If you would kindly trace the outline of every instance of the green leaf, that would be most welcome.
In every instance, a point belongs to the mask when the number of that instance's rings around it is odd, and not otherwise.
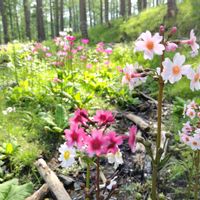
[[[17,179],[13,179],[1,184],[0,185],[0,200],[12,200],[14,199],[19,200],[23,200],[30,195],[33,191],[33,187],[32,183],[28,183],[23,185],[18,185],[18,181]]]
[[[58,127],[60,128],[64,128],[65,124],[66,124],[65,120],[66,116],[66,111],[64,107],[60,104],[59,103],[56,107],[55,114],[55,121]]]

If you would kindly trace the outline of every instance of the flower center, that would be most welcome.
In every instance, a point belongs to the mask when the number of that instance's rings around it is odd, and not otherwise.
[[[131,79],[131,76],[127,73],[126,72],[125,76],[128,81],[132,80]]]
[[[154,46],[154,45],[153,41],[149,40],[150,41],[147,41],[146,45],[147,49],[152,50]]]
[[[187,136],[185,139],[188,143],[189,139]]]
[[[198,72],[196,75],[195,73],[194,80],[195,82],[199,81],[200,77],[200,74]]]
[[[69,159],[70,155],[70,151],[65,151],[64,154],[64,159],[67,160]]]
[[[197,146],[197,142],[195,141],[194,141],[191,143],[195,146]]]
[[[99,150],[100,149],[102,144],[100,140],[97,138],[93,140],[91,145],[93,150],[96,151],[94,150]]]
[[[176,66],[173,66],[172,71],[174,75],[178,75],[180,72],[181,71],[179,66],[178,65],[174,65]]]

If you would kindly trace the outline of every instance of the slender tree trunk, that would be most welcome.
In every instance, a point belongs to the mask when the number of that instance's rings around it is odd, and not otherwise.
[[[4,1],[2,0],[0,0],[0,10],[2,17],[3,30],[4,36],[4,42],[7,43],[9,42],[8,26],[8,25],[6,13],[6,9],[4,3]]]
[[[88,0],[88,9],[90,21],[90,26],[91,28],[93,24],[92,23],[92,15],[91,6],[91,2],[92,1]]]
[[[103,23],[103,0],[100,0],[100,21],[102,25]]]
[[[64,4],[63,0],[60,0],[60,30],[63,31],[64,29]]]
[[[120,0],[120,15],[123,17],[125,17],[125,10],[126,12],[125,5],[125,0]]]
[[[147,7],[147,0],[142,0],[142,10],[146,9]]]
[[[132,5],[131,0],[128,0],[128,16],[131,16],[132,12],[131,14],[132,9]]]
[[[104,0],[105,10],[105,21],[108,25],[109,19],[109,15],[108,17],[109,9],[109,4],[108,0]]]
[[[94,1],[91,1],[91,6],[92,4],[91,8],[92,7],[93,21],[93,26],[97,25],[96,24],[96,19],[95,8]]]
[[[30,39],[28,40],[31,40],[31,36],[30,21],[30,7],[29,0],[23,0],[24,11],[25,23],[26,37]]]
[[[21,39],[21,33],[20,29],[19,20],[17,8],[17,6],[16,4],[14,8],[15,10],[15,18],[17,30],[18,35],[18,39]]]
[[[86,1],[84,0],[79,0],[80,12],[80,28],[82,35],[83,36],[81,37],[88,38],[87,26],[87,22],[86,9]]]
[[[43,4],[42,0],[36,0],[37,5],[36,8],[37,24],[38,40],[41,41],[45,40],[45,31],[44,27],[43,14],[43,9],[42,4]]]
[[[142,0],[138,0],[137,3],[138,12],[141,12],[142,10]]]
[[[69,10],[69,27],[72,28],[72,8],[70,3]]]
[[[73,27],[75,33],[76,32],[78,31],[76,21],[76,13],[74,0],[72,0],[72,12],[73,16],[72,14],[73,18],[72,16],[73,23]]]
[[[54,35],[54,22],[53,17],[52,4],[52,0],[49,0],[49,4],[50,14],[50,20],[51,32],[51,36],[53,39]]]
[[[59,11],[58,0],[55,0],[55,31],[57,37],[59,34]]]
[[[8,2],[9,16],[10,25],[11,33],[12,39],[11,37],[12,40],[15,39],[15,35],[13,21],[12,5],[12,1],[9,0]]]
[[[175,17],[178,11],[176,3],[176,0],[168,0],[167,3],[168,8],[167,11],[167,17]]]

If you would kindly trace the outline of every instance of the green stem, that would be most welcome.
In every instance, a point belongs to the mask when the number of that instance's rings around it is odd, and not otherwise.
[[[86,200],[89,200],[89,196],[90,182],[90,164],[88,161],[87,165],[86,178]]]
[[[96,181],[96,200],[100,200],[100,189],[99,185],[100,181],[100,167],[99,158],[97,155],[96,166],[96,170],[97,174]]]
[[[196,200],[200,199],[198,198],[199,190],[199,171],[200,157],[200,151],[198,151],[196,152],[195,163],[196,172],[195,177],[195,182],[194,191],[195,189],[194,194],[194,199]]]

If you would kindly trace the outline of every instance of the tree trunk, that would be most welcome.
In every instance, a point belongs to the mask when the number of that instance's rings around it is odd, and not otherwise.
[[[132,5],[131,0],[128,0],[128,16],[131,16],[132,13],[131,12]]]
[[[72,28],[72,8],[70,3],[69,8],[69,27]]]
[[[49,0],[49,4],[50,14],[50,20],[51,32],[51,36],[53,39],[54,35],[54,22],[53,17],[52,4],[52,0]]]
[[[120,0],[120,15],[123,17],[125,17],[125,0]]]
[[[138,0],[137,3],[138,12],[141,12],[142,10],[142,0]]]
[[[103,0],[100,0],[100,21],[102,25],[103,23]]]
[[[109,19],[109,15],[108,17],[109,9],[109,4],[108,0],[104,0],[105,8],[105,23],[107,23],[108,25]]]
[[[91,6],[91,2],[92,1],[88,0],[88,9],[90,21],[90,26],[91,28],[93,24],[92,23],[92,15]]]
[[[43,15],[43,11],[42,2],[43,4],[42,0],[36,0],[37,5],[36,8],[37,24],[38,40],[41,41],[45,40],[45,31],[44,26]]]
[[[21,39],[21,34],[20,30],[19,19],[17,10],[17,6],[16,4],[14,8],[15,10],[15,18],[17,30],[18,35],[18,39]]]
[[[57,37],[59,34],[59,11],[58,0],[55,0],[55,31]]]
[[[5,8],[3,0],[0,0],[0,10],[2,17],[3,30],[4,36],[4,42],[7,43],[9,42],[8,26],[8,25],[6,13],[6,8]]]
[[[168,0],[167,3],[168,8],[167,11],[167,17],[175,17],[178,11],[176,3],[176,0]]]
[[[87,22],[86,9],[86,1],[84,0],[79,0],[80,12],[80,28],[82,35],[83,38],[88,38],[87,26]]]
[[[14,27],[13,23],[13,19],[12,6],[12,1],[9,0],[8,3],[9,15],[8,13],[9,17],[10,24],[11,34],[11,40],[14,40],[16,36],[15,35]]]
[[[142,0],[142,10],[146,9],[147,7],[147,0]]]
[[[31,36],[30,21],[30,7],[29,0],[23,0],[24,11],[25,23],[26,37],[30,39],[28,40],[31,40]]]
[[[60,0],[60,30],[63,31],[64,29],[64,4],[63,0]]]

